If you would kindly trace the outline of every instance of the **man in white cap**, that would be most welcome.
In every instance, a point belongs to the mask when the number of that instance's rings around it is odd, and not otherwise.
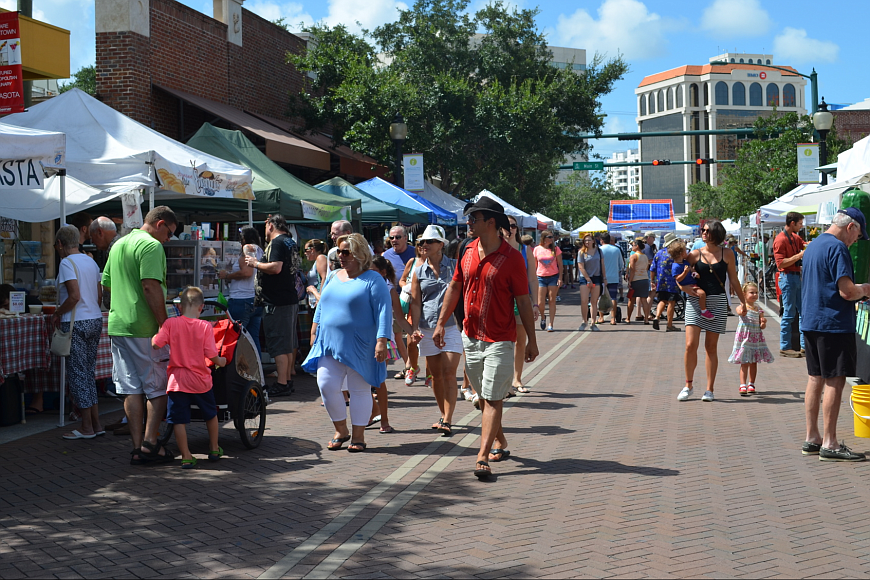
[[[660,330],[660,318],[663,310],[667,307],[667,325],[666,329],[668,332],[681,331],[673,323],[675,304],[680,292],[672,272],[673,261],[668,251],[669,246],[679,240],[676,234],[670,232],[664,236],[663,247],[655,255],[650,267],[651,285],[656,290],[658,303],[652,325],[655,330]]]

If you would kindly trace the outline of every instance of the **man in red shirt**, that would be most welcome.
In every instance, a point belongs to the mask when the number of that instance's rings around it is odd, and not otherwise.
[[[464,213],[468,218],[469,234],[478,238],[470,243],[455,271],[453,279],[448,287],[433,339],[438,348],[444,347],[445,323],[453,313],[464,290],[463,340],[468,378],[479,395],[483,414],[481,430],[481,445],[474,473],[479,479],[491,475],[489,462],[502,460],[509,455],[501,422],[504,399],[510,390],[513,378],[513,361],[516,338],[516,324],[513,310],[515,301],[528,338],[525,353],[525,362],[532,362],[538,355],[532,309],[525,263],[521,254],[500,237],[499,228],[509,229],[510,224],[501,205],[487,196],[481,196],[477,202],[466,206]],[[499,447],[492,447],[496,440]]]
[[[804,349],[804,336],[800,333],[800,351],[791,349],[792,331],[793,324],[800,324],[801,314],[801,263],[804,253],[804,240],[797,234],[803,226],[804,216],[797,212],[788,212],[786,216],[786,227],[775,237],[773,249],[774,256],[778,269],[778,282],[782,294],[783,314],[781,319],[780,344],[780,354],[785,357],[800,358]]]

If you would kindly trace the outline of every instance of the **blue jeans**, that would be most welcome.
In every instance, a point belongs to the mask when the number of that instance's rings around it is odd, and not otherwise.
[[[230,314],[233,319],[241,324],[251,335],[253,339],[258,353],[261,353],[260,338],[259,338],[263,312],[263,307],[254,307],[254,298],[246,299],[234,299],[230,298],[228,301],[228,309]]]
[[[779,285],[782,293],[783,315],[781,320],[780,347],[781,350],[787,350],[791,347],[792,325],[796,322],[800,326],[801,314],[801,279],[800,274],[779,272],[778,275]],[[804,336],[800,332],[800,349],[805,347]]]

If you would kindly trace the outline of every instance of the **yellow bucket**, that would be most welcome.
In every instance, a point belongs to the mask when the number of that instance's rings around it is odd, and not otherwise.
[[[854,385],[850,397],[850,406],[853,412],[854,420],[854,431],[856,437],[870,438],[870,385]]]

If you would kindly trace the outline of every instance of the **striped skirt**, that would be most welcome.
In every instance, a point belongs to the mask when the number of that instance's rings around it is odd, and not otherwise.
[[[706,331],[725,335],[727,322],[727,312],[728,304],[726,294],[718,294],[720,295],[707,296],[706,304],[708,309],[713,313],[714,317],[710,319],[701,316],[700,311],[699,302],[697,298],[691,295],[687,297],[685,312],[685,326],[696,326]]]

